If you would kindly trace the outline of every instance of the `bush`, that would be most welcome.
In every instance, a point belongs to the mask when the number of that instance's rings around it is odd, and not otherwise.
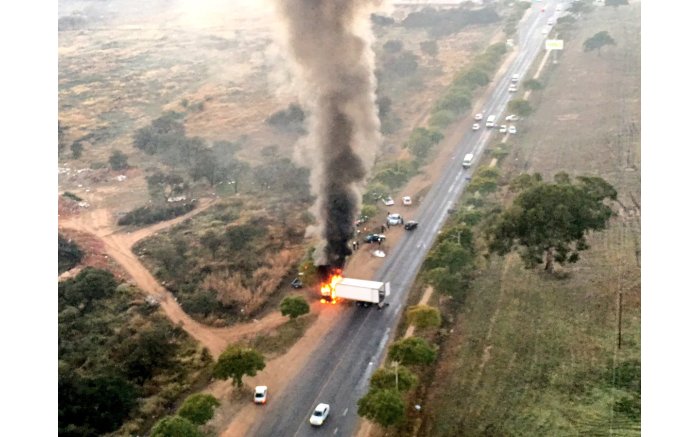
[[[403,48],[403,44],[401,41],[397,40],[390,40],[385,43],[384,42],[383,48],[385,52],[390,53],[396,53],[400,52]]]
[[[281,301],[280,308],[282,315],[291,317],[289,319],[295,319],[300,316],[309,313],[310,308],[308,303],[306,301],[302,296],[287,296]]]
[[[429,120],[429,125],[432,129],[434,127],[436,128],[443,129],[449,125],[457,118],[457,114],[451,110],[444,109],[436,111],[432,114]]]
[[[210,394],[193,394],[186,399],[178,410],[178,415],[197,425],[203,425],[213,417],[214,413],[214,409],[220,405],[219,401]]]
[[[416,174],[417,169],[415,163],[412,161],[401,160],[382,165],[377,171],[372,179],[390,188],[395,189],[405,184],[412,176]]]
[[[72,192],[67,192],[67,191],[63,193],[63,196],[72,200],[78,201],[79,202],[84,200]]]
[[[185,214],[196,208],[196,200],[184,203],[166,206],[147,206],[141,207],[129,212],[119,219],[117,223],[121,226],[134,225],[147,225],[171,219]]]
[[[509,111],[514,113],[520,116],[526,116],[530,115],[533,111],[533,109],[529,102],[521,99],[522,100],[512,100],[508,102],[508,107]]]
[[[128,159],[127,155],[120,151],[116,150],[112,152],[112,153],[109,159],[109,163],[112,170],[118,170],[127,169],[129,166],[127,161]]]
[[[422,52],[431,56],[436,56],[438,53],[438,46],[436,41],[432,40],[426,40],[428,41],[424,41],[420,42],[420,48]]]
[[[433,145],[439,142],[443,139],[443,134],[435,130],[420,127],[414,129],[405,145],[412,152],[414,156],[420,160],[426,157]]]
[[[58,239],[58,273],[60,274],[71,269],[81,262],[83,257],[83,253],[77,245],[72,240],[67,240],[59,234]]]
[[[437,111],[444,110],[449,110],[459,114],[463,113],[471,107],[471,93],[467,87],[459,86],[453,86],[448,89],[446,93],[437,103],[433,109]]]
[[[539,90],[543,88],[543,85],[537,80],[535,79],[531,79],[526,81],[523,83],[524,88],[532,90]]]

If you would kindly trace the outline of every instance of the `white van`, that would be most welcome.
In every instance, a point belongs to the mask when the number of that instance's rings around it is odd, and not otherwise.
[[[488,128],[491,128],[495,126],[496,116],[494,115],[489,115],[486,122],[485,126]]]
[[[467,153],[469,154],[466,154],[463,160],[462,165],[463,168],[468,168],[471,166],[474,156],[472,153]]]

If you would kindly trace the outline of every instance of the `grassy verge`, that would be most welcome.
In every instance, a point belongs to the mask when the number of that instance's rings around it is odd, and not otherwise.
[[[259,334],[248,342],[249,346],[268,356],[270,358],[284,354],[290,348],[303,336],[307,329],[317,318],[318,314],[308,314],[295,319],[291,319],[282,325],[268,333],[263,334]]]

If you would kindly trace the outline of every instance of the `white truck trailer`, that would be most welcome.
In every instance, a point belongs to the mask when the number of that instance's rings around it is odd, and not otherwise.
[[[335,296],[339,298],[356,301],[357,305],[368,306],[375,303],[381,309],[385,304],[385,298],[390,295],[390,283],[348,278],[344,278],[335,285]]]

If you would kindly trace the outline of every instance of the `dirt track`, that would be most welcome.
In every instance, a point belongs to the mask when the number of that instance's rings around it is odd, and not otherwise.
[[[110,212],[105,209],[98,209],[78,215],[59,218],[59,228],[73,229],[91,234],[103,242],[106,254],[115,260],[126,271],[133,281],[141,290],[157,299],[166,315],[174,324],[179,325],[195,339],[208,349],[215,358],[230,344],[246,336],[264,330],[272,329],[287,321],[280,313],[275,312],[258,321],[221,328],[214,328],[203,325],[195,321],[185,313],[176,301],[173,295],[160,284],[143,265],[131,249],[135,243],[159,231],[179,223],[213,205],[215,201],[204,198],[198,208],[180,217],[128,233],[118,231]]]

